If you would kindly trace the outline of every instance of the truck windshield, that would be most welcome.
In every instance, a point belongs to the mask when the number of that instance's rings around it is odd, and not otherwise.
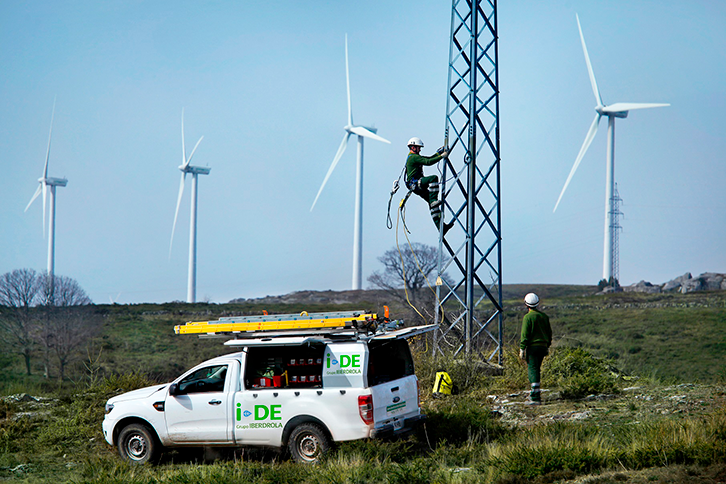
[[[415,374],[414,373],[414,366],[408,343],[403,339],[378,341],[374,340],[370,342],[369,347],[368,382],[369,386],[373,386]]]

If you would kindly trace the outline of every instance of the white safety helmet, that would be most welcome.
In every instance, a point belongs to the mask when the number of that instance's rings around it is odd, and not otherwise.
[[[539,297],[534,293],[529,293],[524,297],[525,304],[529,307],[533,308],[537,307],[540,301],[539,302]]]
[[[408,142],[407,146],[415,146],[424,147],[424,143],[423,142],[420,138],[416,137],[412,137]]]

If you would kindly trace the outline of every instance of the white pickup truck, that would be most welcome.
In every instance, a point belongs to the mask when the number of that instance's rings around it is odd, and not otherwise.
[[[419,326],[368,335],[342,338],[333,335],[260,337],[252,339],[234,339],[224,344],[241,347],[241,351],[218,357],[201,363],[170,383],[144,388],[116,396],[108,400],[102,427],[107,442],[118,447],[119,454],[130,463],[142,463],[153,460],[164,447],[195,446],[223,447],[262,446],[287,449],[296,462],[316,462],[333,442],[395,435],[409,431],[425,417],[420,410],[417,380],[407,338],[431,330],[434,326]]]

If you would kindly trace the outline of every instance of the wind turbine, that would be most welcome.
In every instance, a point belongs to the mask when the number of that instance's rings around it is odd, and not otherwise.
[[[43,204],[43,224],[44,238],[46,233],[46,222],[47,193],[50,192],[50,200],[49,205],[50,217],[48,233],[48,244],[47,273],[49,274],[51,283],[54,279],[54,261],[55,239],[55,201],[56,187],[66,187],[68,180],[64,178],[58,178],[48,177],[49,157],[51,144],[55,105],[54,99],[45,163],[42,177],[38,178],[39,186],[32,197],[25,209],[25,213],[42,192]],[[52,286],[51,288],[51,299],[52,297]]]
[[[184,128],[184,110],[182,110],[181,126],[182,138],[182,163],[178,168],[182,172],[170,244],[170,258],[173,242],[174,234],[185,184],[186,174],[192,174],[192,183],[191,188],[192,192],[191,201],[190,228],[189,262],[188,271],[188,283],[187,302],[192,303],[196,302],[196,243],[197,221],[197,193],[198,175],[207,175],[211,172],[211,167],[202,167],[192,166],[190,163],[203,137],[200,137],[189,156],[186,156]]]
[[[601,118],[606,115],[608,119],[608,130],[606,164],[605,228],[604,243],[603,278],[609,282],[613,274],[613,252],[614,230],[613,217],[615,213],[614,202],[614,150],[615,146],[614,135],[615,118],[626,118],[630,110],[670,106],[670,104],[657,103],[617,103],[609,105],[604,105],[597,85],[593,69],[590,60],[578,16],[576,15],[577,22],[592,89],[596,99],[597,104],[595,108],[596,114],[562,190],[553,211],[556,210],[573,176],[594,138]]]
[[[357,152],[354,230],[353,265],[352,290],[361,289],[362,281],[362,208],[363,186],[363,152],[364,138],[369,138],[390,144],[389,141],[376,134],[377,129],[360,125],[354,125],[352,113],[350,89],[347,34],[345,40],[346,76],[348,111],[348,119],[347,124],[344,128],[345,132],[341,143],[311,207],[311,213],[314,208],[322,191],[346,149],[350,136],[357,135],[358,147]]]

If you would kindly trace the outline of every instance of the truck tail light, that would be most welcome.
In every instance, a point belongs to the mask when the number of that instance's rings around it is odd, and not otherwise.
[[[358,397],[358,404],[360,416],[364,423],[369,424],[373,424],[373,399],[372,395],[362,395]]]

